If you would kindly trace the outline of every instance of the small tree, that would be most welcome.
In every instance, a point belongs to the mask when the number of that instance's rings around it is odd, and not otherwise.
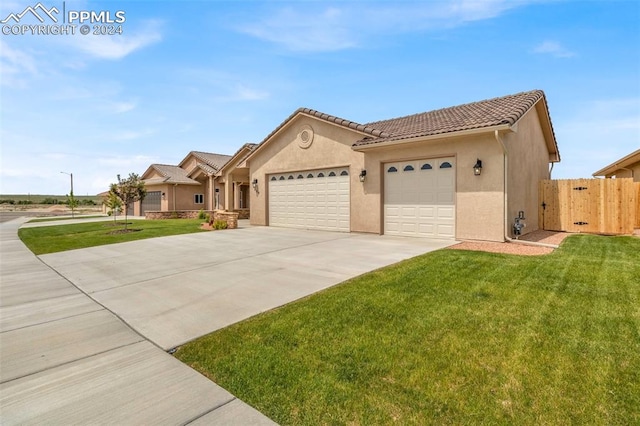
[[[122,206],[122,202],[118,196],[114,192],[110,191],[109,192],[105,199],[105,205],[109,210],[109,212],[113,215],[114,219],[114,225],[116,222],[117,212]]]
[[[118,175],[118,183],[111,184],[110,188],[110,192],[117,196],[125,206],[125,230],[127,230],[127,220],[128,212],[126,207],[131,203],[138,201],[142,201],[146,195],[145,184],[136,173],[130,173],[128,178],[120,180],[120,175]]]
[[[74,197],[73,191],[72,191],[66,196],[67,200],[67,204],[71,209],[72,219],[74,216],[74,211],[76,207],[77,207],[79,203],[78,199]]]

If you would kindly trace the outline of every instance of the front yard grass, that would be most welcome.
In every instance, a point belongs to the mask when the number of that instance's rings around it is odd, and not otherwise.
[[[113,221],[107,221],[62,225],[26,228],[19,229],[18,234],[20,238],[29,249],[36,255],[58,252],[62,251],[137,240],[165,236],[202,232],[200,225],[203,221],[198,219],[168,219],[164,220],[132,220],[127,222],[128,228],[136,231],[125,233],[111,233],[124,228],[124,221],[118,221],[116,226]]]
[[[305,299],[258,316],[185,345],[176,352],[176,356],[280,424],[640,424],[640,239],[632,237],[609,237],[580,235],[570,237],[551,255],[529,257],[442,249],[359,277]]]

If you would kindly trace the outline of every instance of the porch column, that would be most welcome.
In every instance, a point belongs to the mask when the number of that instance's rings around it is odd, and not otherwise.
[[[225,185],[224,204],[223,208],[226,210],[230,210],[232,208],[233,190],[233,183],[230,179],[229,175],[225,180]]]
[[[213,210],[213,208],[215,193],[213,183],[213,176],[209,174],[208,179],[208,189],[207,193],[208,195],[207,210]]]
[[[240,209],[240,203],[241,193],[240,195],[241,189],[241,182],[234,182],[234,200],[233,209],[236,210]]]

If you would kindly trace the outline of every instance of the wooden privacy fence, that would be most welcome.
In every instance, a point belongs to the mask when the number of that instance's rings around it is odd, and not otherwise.
[[[539,222],[544,230],[608,234],[632,234],[635,226],[640,228],[640,183],[635,183],[628,177],[618,179],[583,179],[561,180],[544,180],[539,183]]]

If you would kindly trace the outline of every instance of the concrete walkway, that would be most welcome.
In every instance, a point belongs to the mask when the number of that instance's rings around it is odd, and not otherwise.
[[[0,225],[0,418],[3,425],[22,424],[187,424],[191,423],[214,424],[274,424],[270,420],[206,378],[180,362],[143,337],[102,305],[90,298],[65,278],[43,263],[28,250],[17,237],[17,229],[24,220],[13,220]]]

